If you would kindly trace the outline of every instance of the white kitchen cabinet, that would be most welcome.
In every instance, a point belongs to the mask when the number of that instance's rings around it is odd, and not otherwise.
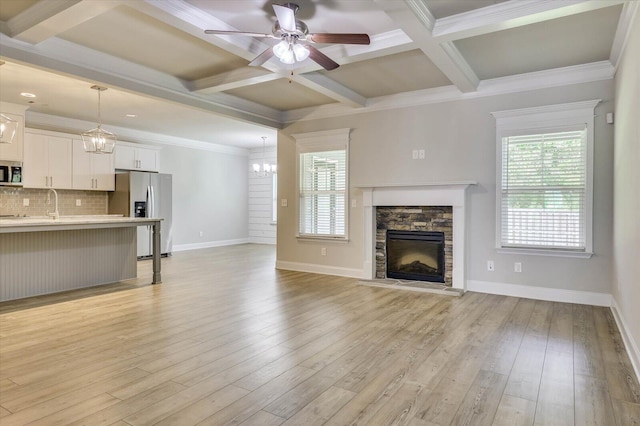
[[[45,134],[29,133],[25,132],[24,141],[23,184],[25,188],[45,188],[72,189],[72,139],[70,138],[53,136]]]
[[[142,171],[150,171],[155,172],[159,171],[158,156],[158,150],[151,148],[140,147],[129,145],[125,145],[122,143],[117,143],[115,150],[115,168],[118,169]]]
[[[0,161],[11,162],[23,162],[23,145],[24,123],[24,115],[25,111],[28,107],[16,104],[13,104],[5,102],[0,102],[0,112],[9,118],[18,122],[18,127],[12,142],[7,144],[3,143],[0,144]]]
[[[73,189],[109,191],[115,190],[115,175],[114,154],[101,154],[87,153],[84,149],[82,140],[73,139]]]

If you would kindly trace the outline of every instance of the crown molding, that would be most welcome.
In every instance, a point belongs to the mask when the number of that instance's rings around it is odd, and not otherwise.
[[[521,0],[517,1],[507,1],[482,8],[439,19],[435,23],[433,29],[433,37],[441,41],[452,41],[530,24],[572,15],[584,12],[617,5],[625,2],[625,0],[610,0],[606,1],[592,0]]]
[[[611,50],[610,61],[613,65],[613,66],[616,71],[630,35],[633,26],[634,18],[640,9],[640,1],[633,1],[631,2],[626,2],[623,7],[618,23],[618,25]]]
[[[299,121],[304,121],[393,109],[412,107],[416,106],[522,92],[597,81],[613,79],[615,70],[609,61],[601,61],[594,63],[567,67],[481,81],[477,92],[462,93],[454,86],[441,87],[374,98],[369,98],[365,107],[355,109],[339,105],[324,105],[319,107],[294,110],[283,113],[283,123],[290,124]]]
[[[190,148],[233,155],[249,156],[249,150],[247,149],[183,138],[162,134],[109,125],[108,128],[116,134],[119,142],[129,142],[175,146]],[[26,127],[31,128],[63,132],[73,134],[79,134],[89,128],[95,127],[95,122],[92,122],[47,114],[27,111],[25,120],[26,122]]]

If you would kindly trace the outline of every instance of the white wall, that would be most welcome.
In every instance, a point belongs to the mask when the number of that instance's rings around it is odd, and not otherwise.
[[[281,131],[278,138],[279,198],[288,198],[290,206],[279,210],[277,263],[309,270],[327,270],[340,274],[356,276],[362,271],[364,257],[362,195],[353,185],[358,184],[419,183],[458,181],[479,181],[469,192],[468,279],[478,282],[508,284],[609,294],[611,277],[612,183],[613,126],[605,123],[604,114],[613,110],[614,83],[610,80],[535,91],[352,115],[295,123]],[[596,108],[595,129],[594,234],[595,255],[590,259],[498,254],[495,249],[495,228],[496,150],[495,121],[490,112],[495,111],[580,101],[601,98],[603,102]],[[356,199],[357,207],[350,209],[350,241],[346,243],[303,241],[296,240],[296,208],[295,143],[291,134],[334,129],[351,127],[350,158],[351,199]],[[411,160],[413,149],[426,149],[426,160]],[[487,260],[495,260],[495,272],[486,271]],[[513,262],[522,262],[522,273],[513,272]],[[320,256],[320,247],[327,247],[327,256]]]
[[[613,281],[612,288],[616,312],[619,316],[627,333],[625,342],[632,358],[635,362],[636,372],[640,375],[640,222],[640,64],[640,13],[636,13],[631,32],[616,75],[614,185]]]
[[[273,176],[271,175],[264,177],[256,176],[251,166],[255,163],[262,164],[263,159],[270,164],[277,164],[277,156],[276,147],[270,147],[266,148],[264,154],[262,147],[250,150],[248,164],[249,188],[249,217],[248,226],[249,240],[251,243],[266,244],[276,244],[276,224],[272,219],[272,202]]]
[[[160,151],[160,172],[173,174],[173,236],[174,250],[188,249],[248,242],[247,224],[248,218],[248,189],[247,156],[223,153],[183,147],[163,145]]]

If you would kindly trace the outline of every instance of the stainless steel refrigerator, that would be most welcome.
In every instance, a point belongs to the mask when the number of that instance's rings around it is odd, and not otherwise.
[[[172,248],[172,175],[155,173],[140,172],[116,173],[115,180],[115,191],[109,193],[108,210],[110,214],[122,214],[129,217],[138,217],[161,218],[161,253],[166,256],[171,254]],[[152,235],[151,226],[138,226],[137,231],[137,258],[152,257]]]

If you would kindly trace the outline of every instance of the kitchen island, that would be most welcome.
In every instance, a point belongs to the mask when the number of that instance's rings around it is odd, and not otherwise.
[[[95,216],[63,216],[55,220],[47,217],[0,219],[0,301],[10,300],[116,282],[137,277],[137,251],[136,226],[153,226],[153,284],[161,283],[160,242],[160,218],[137,218],[106,215]]]

